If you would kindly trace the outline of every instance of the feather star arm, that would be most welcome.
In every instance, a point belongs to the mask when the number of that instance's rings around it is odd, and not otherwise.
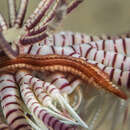
[[[127,99],[127,97],[124,92],[123,92],[116,87],[109,79],[108,75],[107,74],[102,72],[100,69],[93,65],[89,63],[82,59],[74,58],[67,56],[54,55],[36,56],[26,55],[22,55],[17,58],[12,60],[5,60],[1,63],[0,64],[0,72],[9,70],[10,71],[14,70],[13,71],[24,68],[25,69],[35,70],[46,71],[44,70],[51,71],[55,71],[68,72],[78,76],[84,81],[93,85],[99,88],[103,88],[108,91],[124,99]]]

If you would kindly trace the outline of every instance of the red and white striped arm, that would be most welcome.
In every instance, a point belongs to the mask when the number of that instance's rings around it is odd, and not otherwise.
[[[60,104],[63,110],[64,112],[65,110],[69,112],[74,119],[78,121],[79,124],[86,128],[87,128],[86,122],[85,124],[84,122],[71,107],[65,100],[61,95],[59,90],[53,85],[47,82],[41,81],[41,80],[37,78],[32,76],[24,70],[20,71],[16,74],[16,79],[17,81],[20,85],[21,87],[21,84],[31,84],[29,85],[33,86],[37,87],[38,86],[43,88],[45,92],[46,91],[54,100],[57,100]]]
[[[122,54],[109,51],[99,50],[98,50],[95,48],[94,48],[87,44],[83,44],[81,45],[77,45],[73,46],[74,50],[80,54],[81,56],[91,60],[96,61],[99,63],[101,63],[107,66],[108,66],[124,70],[125,71],[129,71],[130,69],[130,57],[122,55]],[[64,50],[68,48],[70,47],[64,47]]]
[[[43,32],[43,31],[47,30],[47,26],[49,21],[50,21],[55,17],[56,13],[55,12],[59,4],[59,0],[56,2],[55,3],[50,11],[49,13],[48,11],[48,13],[44,19],[34,28],[28,32],[27,31],[27,36],[32,36]]]
[[[41,1],[38,6],[35,10],[33,14],[30,16],[25,25],[26,29],[29,30],[30,30],[35,27],[46,14],[46,13],[49,9],[53,3],[54,2],[56,1],[53,0],[48,0],[44,1]]]
[[[107,41],[107,40],[111,42],[111,40],[114,41],[114,40],[117,41],[115,40],[119,41],[117,40],[122,38],[119,37],[117,38],[110,38],[106,35],[96,36],[98,35],[88,35],[84,33],[74,32],[68,31],[64,31],[66,32],[61,32],[51,35],[43,41],[40,42],[40,44],[52,45],[61,46],[66,46],[70,45],[81,44],[91,42],[98,42],[98,41],[102,42],[103,41]],[[97,46],[96,43],[93,43],[95,47]],[[123,37],[122,39],[124,38],[125,40],[125,37]],[[127,37],[126,38],[127,40]]]
[[[62,47],[55,46],[51,46],[43,45],[45,46],[40,46],[37,44],[33,45],[24,47],[19,47],[20,54],[24,54],[39,55],[43,55],[52,54],[67,55],[71,56],[75,54],[76,52],[73,47],[66,47],[68,48],[64,47],[66,48]]]
[[[83,52],[81,54],[80,48],[78,48],[80,55],[78,53],[76,53],[76,49],[75,49],[71,47],[63,47],[49,46],[45,46],[31,45],[33,46],[29,46],[25,48],[25,46],[22,50],[21,48],[21,53],[26,54],[26,53],[34,55],[40,55],[55,54],[64,55],[73,56],[79,58],[81,58],[81,56],[80,56]],[[102,64],[106,69],[102,69],[105,70],[111,70],[111,73],[106,71],[106,73],[110,76],[108,77],[112,77],[111,80],[112,78],[115,82],[119,80],[120,79],[121,79],[121,83],[119,82],[118,81],[118,85],[124,86],[129,88],[130,84],[129,82],[130,78],[129,74],[130,72],[129,70],[125,70],[124,72],[124,67],[122,67],[124,63],[123,61],[123,57],[125,58],[125,56],[122,56],[124,55],[119,54],[118,56],[122,55],[120,56],[122,57],[121,60],[122,58],[122,64],[120,63],[121,66],[120,66],[117,68],[112,67],[112,65],[110,66],[106,65],[108,64],[104,65],[102,63],[102,62],[101,60],[101,63],[96,62],[98,61],[93,61],[92,57],[90,57],[91,59],[91,61],[88,57],[87,62],[93,63],[99,65],[97,64]],[[121,73],[120,74],[118,77],[118,78],[112,75],[115,73],[116,74],[115,72]],[[114,61],[113,64],[114,62],[113,66],[115,64],[117,64],[117,66],[118,66],[117,62],[115,62],[113,59],[108,62],[110,62]],[[130,58],[128,57],[127,58],[127,62],[125,61],[129,66],[129,62],[128,62]],[[79,46],[85,46],[89,47],[88,49],[90,48],[91,50],[91,47],[88,45],[83,45],[85,44]],[[92,48],[96,52],[98,50]],[[106,57],[108,57],[107,60],[110,58],[109,55]],[[103,50],[98,52],[102,52],[102,54],[103,54]],[[101,59],[105,61],[103,57],[101,57],[103,58]],[[110,53],[110,52],[106,54],[112,54]],[[112,52],[113,55],[115,53],[113,52]],[[125,78],[126,80],[123,79]],[[104,55],[101,55],[103,56],[104,56]],[[125,77],[126,75],[126,79]],[[119,60],[118,61],[120,62]]]
[[[120,39],[121,38],[114,40],[100,40],[93,42],[89,42],[90,45],[91,43],[91,45],[99,50],[110,51],[117,53],[120,53],[127,56],[130,56],[130,51],[129,53],[130,47],[130,38],[124,38]]]
[[[127,57],[121,54],[120,54],[113,52],[106,52],[102,50],[97,50],[97,49],[92,47],[88,44],[77,45],[73,46],[62,47],[56,46],[46,46],[48,45],[41,46],[37,44],[35,45],[30,46],[22,48],[21,47],[20,53],[27,54],[36,55],[40,55],[55,54],[71,56],[75,53],[81,54],[79,55],[82,57],[84,57],[90,60],[97,61],[99,63],[101,63],[107,66],[123,70],[124,71],[129,71],[130,69],[130,57]]]
[[[18,27],[18,28],[22,26],[24,21],[25,16],[28,4],[28,0],[21,0],[21,1],[18,13],[16,17],[15,24],[14,26]]]
[[[24,115],[24,111],[22,109],[20,101],[21,102],[22,102],[19,95],[18,88],[18,87],[15,82],[13,75],[9,74],[3,74],[2,76],[1,74],[0,81],[0,86],[1,86],[0,90],[0,94],[1,104],[4,115],[4,116],[6,119],[8,124],[11,128],[11,129],[15,130],[19,129],[26,130],[32,130],[32,129],[28,123],[27,122]]]
[[[40,42],[40,45],[48,45],[63,46],[67,46],[79,44],[89,44],[93,47],[97,48],[97,50],[111,51],[113,52],[120,53],[124,55],[130,56],[130,52],[128,51],[130,48],[130,38],[121,38],[123,39],[119,38],[114,40],[110,40],[106,38],[107,39],[101,40],[104,39],[97,36],[93,36],[87,35],[83,33],[80,33],[76,32],[78,33],[68,32],[61,32],[56,34],[55,34],[48,37],[44,40]]]
[[[32,113],[40,120],[48,127],[50,127],[54,129],[55,130],[63,130],[65,129],[72,130],[70,129],[74,130],[75,128],[71,125],[67,125],[61,122],[53,116],[50,115],[39,103],[31,90],[28,84],[22,84],[20,88],[22,97],[23,97],[23,99],[28,108],[31,112]]]
[[[99,63],[99,64],[96,65],[102,70],[102,71],[107,73],[109,76],[111,81],[112,81],[118,85],[121,86],[126,87],[129,91],[130,87],[130,71],[123,71],[119,69],[116,69],[112,67],[107,67],[104,65]]]
[[[77,33],[66,31],[68,32],[61,32],[51,35],[44,40],[40,42],[40,45],[48,45],[63,46],[68,46],[77,44],[81,44],[88,43],[88,42],[100,40],[99,38],[95,36],[95,37],[92,38],[92,37],[83,33],[81,33],[75,32]]]
[[[67,13],[68,14],[73,10],[81,3],[84,1],[82,0],[74,0],[69,3],[64,1],[64,0],[63,1],[59,0],[57,0],[54,4],[53,6],[46,16],[42,21],[43,22],[38,23],[40,24],[38,25],[30,31],[27,35],[28,35],[28,34],[32,36],[33,35],[38,34],[42,32],[43,29],[44,31],[45,25],[48,25],[48,27],[50,26],[50,22],[52,22],[51,25],[52,28],[52,25],[54,29],[58,26],[55,24],[60,23],[63,18],[63,15],[64,17]],[[40,8],[40,7],[42,4],[39,6],[39,10]],[[37,10],[36,10],[37,12],[39,11]],[[55,25],[57,26],[55,27],[54,27]],[[59,19],[60,17],[60,21]]]
[[[54,73],[56,74],[53,73],[51,74],[46,76],[45,80],[51,83],[51,84],[55,84],[53,85],[55,86],[59,89],[61,93],[65,93],[68,94],[72,93],[73,89],[71,85],[71,82],[69,82],[63,73]]]
[[[49,94],[54,98],[58,97],[56,96],[60,94],[59,90],[53,85],[49,84],[51,83],[45,82],[37,78],[32,76],[28,73],[25,71],[21,71],[17,73],[16,78],[17,76],[17,81],[19,84],[26,83],[30,84],[32,86],[37,86],[42,87],[44,91],[45,91]]]

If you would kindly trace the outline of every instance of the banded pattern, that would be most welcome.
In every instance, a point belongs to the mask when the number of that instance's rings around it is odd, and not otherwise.
[[[41,106],[37,101],[34,95],[31,90],[30,88],[29,90],[29,85],[25,84],[22,84],[21,87],[21,93],[24,100],[24,101],[31,112],[32,113],[39,119],[47,126],[49,126],[55,130],[63,130],[67,129],[69,130],[73,130],[76,129],[72,127],[74,126],[67,125],[61,122],[54,117],[52,116],[44,110]]]
[[[18,76],[17,81],[21,84],[22,83],[26,83],[32,85],[32,87],[39,86],[40,88],[40,85],[43,89],[45,91],[52,96],[53,96],[53,99],[55,97],[56,98],[58,93],[59,94],[60,94],[59,90],[53,85],[50,84],[46,82],[44,82],[37,78],[33,77],[29,74],[26,72],[19,72],[18,74],[19,78]]]
[[[30,95],[31,93],[33,94],[32,90],[31,91],[31,87],[29,91],[29,86],[32,85],[33,88],[32,89],[37,89],[34,92],[38,98],[39,92],[43,91],[43,90],[47,93],[54,99],[59,101],[61,103],[62,107],[65,109],[64,105],[63,107],[63,102],[60,101],[61,100],[60,97],[61,99],[60,91],[54,86],[46,82],[44,82],[40,80],[37,78],[31,76],[31,75],[24,71],[20,71],[22,72],[18,72],[16,76],[17,81],[21,83],[19,84],[22,84],[22,86],[28,86],[28,89],[26,91],[27,91],[29,92],[25,92],[24,97],[22,98],[26,98],[26,96],[28,97],[27,95],[29,94]],[[30,104],[30,102],[31,102],[33,98],[32,97],[31,99],[29,95],[29,100],[28,98],[27,104]],[[77,118],[77,120],[81,121],[81,124],[82,122],[80,118],[79,117],[75,115]],[[68,120],[66,118],[60,117],[60,115],[56,115],[60,118]],[[24,89],[26,88],[21,88],[21,93],[24,92]],[[41,106],[38,106],[44,110],[47,110]],[[31,110],[32,109],[34,108],[31,108],[32,107],[34,106],[31,105],[30,108]],[[33,105],[36,103],[37,104],[38,104],[37,100]],[[72,122],[69,118],[68,121]],[[31,111],[35,112],[33,110]],[[84,123],[83,124],[85,127]],[[53,128],[52,125],[51,127]],[[48,96],[47,94],[46,96]],[[43,98],[43,95],[42,96]],[[45,100],[45,97],[44,98]],[[37,108],[38,110],[38,107]]]
[[[111,39],[110,39],[106,37],[107,38],[101,38],[101,36],[97,37],[99,36],[90,36],[83,33],[80,33],[76,32],[78,33],[68,32],[61,32],[50,36],[43,41],[42,41],[39,43],[42,47],[42,45],[46,45],[63,46],[72,46],[72,45],[88,43],[88,44],[93,45],[91,46],[97,48],[97,50],[112,51],[112,52],[121,53],[121,54],[130,56],[130,51],[129,53],[130,45],[130,38],[124,38],[120,39],[122,38],[114,39],[115,40]]]
[[[61,93],[65,93],[69,94],[72,93],[75,88],[79,85],[80,82],[81,81],[76,78],[70,79],[70,82],[67,78],[69,77],[67,77],[62,73],[58,73],[52,74],[54,73],[51,74],[44,77],[47,77],[44,79],[52,84],[54,84],[59,90],[60,88]]]
[[[70,47],[68,46],[63,47],[55,46],[51,46],[35,44],[35,45],[30,46],[22,48],[21,47],[20,53],[24,54],[39,55],[56,54],[60,55],[64,55],[81,58],[81,56],[85,57],[85,55],[87,59],[86,61],[96,65],[103,71],[107,73],[110,77],[110,79],[114,81],[116,83],[121,86],[124,86],[128,88],[130,87],[130,57],[123,56],[122,54],[117,54],[113,52],[107,52],[100,50],[99,51],[95,48],[91,47],[90,45],[86,44],[71,46]]]
[[[24,68],[34,70],[38,70],[45,71],[45,70],[54,72],[55,71],[69,72],[75,75],[77,75],[83,80],[86,82],[89,82],[95,86],[98,86],[107,90],[125,99],[127,98],[125,94],[121,91],[115,85],[110,82],[109,77],[98,68],[94,66],[94,65],[84,61],[84,60],[76,58],[66,56],[52,55],[49,55],[45,56],[38,56],[34,58],[34,56],[26,56],[22,57],[22,56],[16,59],[12,60],[9,61],[9,60],[6,61],[1,64],[0,65],[1,68],[0,71],[11,70],[16,70],[20,68]],[[91,77],[91,81],[90,79]],[[2,67],[3,66],[5,67]]]
[[[0,80],[0,87],[1,85],[0,91],[1,107],[2,105],[4,115],[7,121],[9,126],[14,130],[20,130],[18,129],[27,130],[32,130],[32,129],[28,123],[27,122],[24,116],[24,113],[20,104],[21,100],[18,92],[18,88],[15,82],[13,75],[9,74],[3,74],[5,75],[1,75]]]
[[[83,98],[82,97],[81,89],[76,88],[82,80],[99,88],[103,88],[108,91],[115,94],[123,99],[127,99],[127,95],[111,82],[110,80],[116,83],[116,84],[130,88],[130,52],[129,54],[130,44],[129,34],[114,36],[111,37],[106,35],[100,36],[90,36],[85,34],[69,32],[62,32],[57,34],[53,34],[66,15],[79,5],[83,0],[41,0],[37,7],[29,18],[25,22],[25,17],[29,2],[29,0],[20,0],[19,8],[16,7],[16,0],[8,0],[8,6],[9,22],[5,21],[4,17],[0,13],[0,49],[10,58],[8,58],[0,52],[1,57],[0,70],[1,74],[0,81],[0,95],[2,108],[7,124],[2,124],[0,127],[7,129],[27,129],[34,129],[38,130],[42,129],[67,130],[75,130],[77,125],[86,128],[88,128],[86,124],[76,113],[68,103],[71,99],[70,95],[74,97],[72,99],[79,98],[75,105],[75,101],[71,102],[75,110],[79,107]],[[101,111],[103,99],[100,98],[95,101],[97,107],[93,108],[95,115],[90,124],[88,129],[93,129],[93,127],[97,118]],[[44,81],[39,79],[24,71],[19,69],[33,70],[36,75],[37,71],[51,71],[51,72],[58,71],[57,73],[52,73],[44,78]],[[120,107],[117,111],[118,105],[116,105],[116,118],[113,118],[112,129],[115,129],[114,124],[116,124],[120,109]],[[20,97],[18,86],[19,85],[22,97]],[[27,108],[23,108],[24,104],[22,103],[23,100]],[[90,114],[83,113],[88,118]],[[50,83],[46,82],[48,77]],[[124,121],[125,123],[126,116],[124,116]],[[40,76],[44,73],[40,72]],[[69,73],[73,74],[70,77]],[[89,106],[89,111],[92,111]],[[5,73],[9,71],[10,73]]]

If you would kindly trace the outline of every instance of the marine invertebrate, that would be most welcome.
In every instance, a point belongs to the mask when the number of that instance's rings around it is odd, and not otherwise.
[[[21,0],[19,11],[16,14],[15,4],[15,0],[8,0],[9,6],[9,13],[10,20],[9,22],[9,27],[1,14],[0,17],[0,23],[1,27],[0,38],[1,53],[5,52],[6,54],[1,54],[0,73],[1,71],[0,84],[1,85],[0,92],[1,104],[3,113],[8,125],[4,124],[3,123],[2,128],[15,129],[52,129],[57,130],[76,129],[76,126],[81,126],[87,128],[86,124],[73,109],[77,110],[82,100],[82,94],[80,89],[74,89],[83,81],[87,82],[90,84],[99,88],[103,88],[108,91],[124,99],[127,99],[126,94],[113,84],[110,80],[114,80],[117,84],[125,86],[129,88],[130,68],[129,47],[130,47],[128,43],[129,39],[121,39],[121,42],[123,49],[118,45],[119,41],[114,42],[110,40],[91,42],[93,39],[83,34],[79,34],[67,33],[69,32],[51,35],[59,24],[65,15],[71,12],[83,0],[75,0],[70,3],[63,0],[51,0],[41,1],[28,20],[24,24],[24,18],[27,10],[28,0]],[[74,91],[72,98],[79,98],[79,100],[71,101],[69,94],[70,94]],[[107,42],[114,45],[114,50],[109,47],[104,47],[108,45]],[[67,77],[62,73],[58,72],[72,73]],[[120,73],[119,77],[114,76],[114,72]],[[68,104],[74,102],[73,108]],[[48,74],[44,71],[55,72]],[[10,35],[15,32],[17,35]],[[29,70],[34,71],[33,75]],[[35,76],[39,76],[41,78],[36,78]],[[50,83],[46,82],[48,78]],[[22,103],[21,97],[23,99]]]

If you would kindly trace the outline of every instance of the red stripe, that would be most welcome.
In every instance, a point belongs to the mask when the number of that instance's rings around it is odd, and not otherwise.
[[[83,56],[81,45],[79,49],[80,49],[80,55]]]
[[[122,42],[124,53],[127,54],[126,46],[126,42],[125,39],[122,39]]]
[[[7,86],[5,87],[0,90],[0,92],[1,92],[5,90],[6,89],[12,88],[19,89],[15,86]]]
[[[34,90],[35,91],[39,90],[37,89],[42,89],[42,88],[37,86]]]
[[[97,50],[94,56],[94,59],[92,60],[96,60],[97,52]]]
[[[114,69],[112,69],[110,75],[110,80],[112,81],[114,73]]]
[[[46,97],[49,97],[49,95],[44,95],[46,96],[43,96],[42,100],[44,101]]]
[[[106,57],[106,51],[104,51],[104,58],[102,59],[102,63],[103,65]]]
[[[23,77],[21,77],[18,81],[19,84],[23,78],[24,79],[26,76],[30,76],[30,74],[26,73],[28,74],[24,74]]]
[[[51,93],[57,88],[53,88],[51,89],[50,89],[49,93]]]
[[[32,49],[33,45],[31,45],[28,50],[27,54],[31,54],[30,53]]]
[[[121,86],[121,79],[123,72],[124,71],[121,71],[117,84]]]
[[[9,97],[17,97],[15,98],[20,99],[17,95],[13,95],[10,94],[3,96],[4,97],[0,100],[4,100]]]
[[[90,47],[86,52],[85,58],[86,57],[87,58],[89,54],[90,50],[91,52],[92,47]]]
[[[40,110],[38,114],[38,118],[40,118],[41,113],[46,111],[44,110]]]
[[[62,46],[65,46],[66,41],[65,43],[66,39],[65,36],[63,34],[61,35],[63,39]]]
[[[114,54],[114,57],[112,63],[112,67],[114,67],[116,62],[117,54]]]
[[[42,118],[43,123],[44,121],[45,120],[47,115],[49,114],[47,113],[46,112]]]
[[[29,98],[27,101],[27,106],[29,103],[32,99],[33,98]]]
[[[25,97],[29,94],[33,92],[29,91],[24,94]]]
[[[54,82],[55,82],[60,78],[56,78],[50,82],[52,83],[50,84],[54,84]]]
[[[64,83],[60,88],[61,89],[63,89],[69,85],[68,83]]]
[[[38,102],[33,102],[31,105],[31,107],[36,104],[38,104]]]
[[[5,81],[8,81],[14,83],[16,82],[13,80],[8,79]]]
[[[16,105],[20,106],[20,104],[16,102],[8,102],[10,103],[6,103],[3,107],[3,108],[8,106],[11,105]]]
[[[126,60],[126,56],[124,56],[123,61],[121,65],[121,70],[123,70],[124,66],[124,61]]]
[[[72,45],[75,45],[75,37],[73,33],[72,36]]]
[[[5,117],[6,117],[7,120],[11,113],[12,115],[14,112],[18,112],[19,111],[23,113],[24,112],[20,109],[15,109],[11,110],[7,112]]]
[[[127,84],[127,88],[130,89],[130,72],[129,72]]]
[[[38,55],[41,49],[41,47],[36,51],[36,55]]]
[[[53,54],[56,54],[54,47],[55,46],[51,46],[51,47]]]
[[[38,106],[36,106],[33,110],[34,115],[36,111],[36,110],[40,107]]]
[[[102,45],[102,49],[105,50],[105,41],[107,40],[103,40]]]
[[[8,124],[11,125],[16,121],[21,119],[25,119],[25,117],[23,116],[19,116],[15,118]]]
[[[114,48],[114,50],[117,54],[118,51],[116,45],[116,40],[113,40]]]
[[[32,76],[29,80],[30,85],[31,84],[33,77]]]
[[[70,56],[72,56],[77,53],[75,52],[73,52],[68,55]]]

